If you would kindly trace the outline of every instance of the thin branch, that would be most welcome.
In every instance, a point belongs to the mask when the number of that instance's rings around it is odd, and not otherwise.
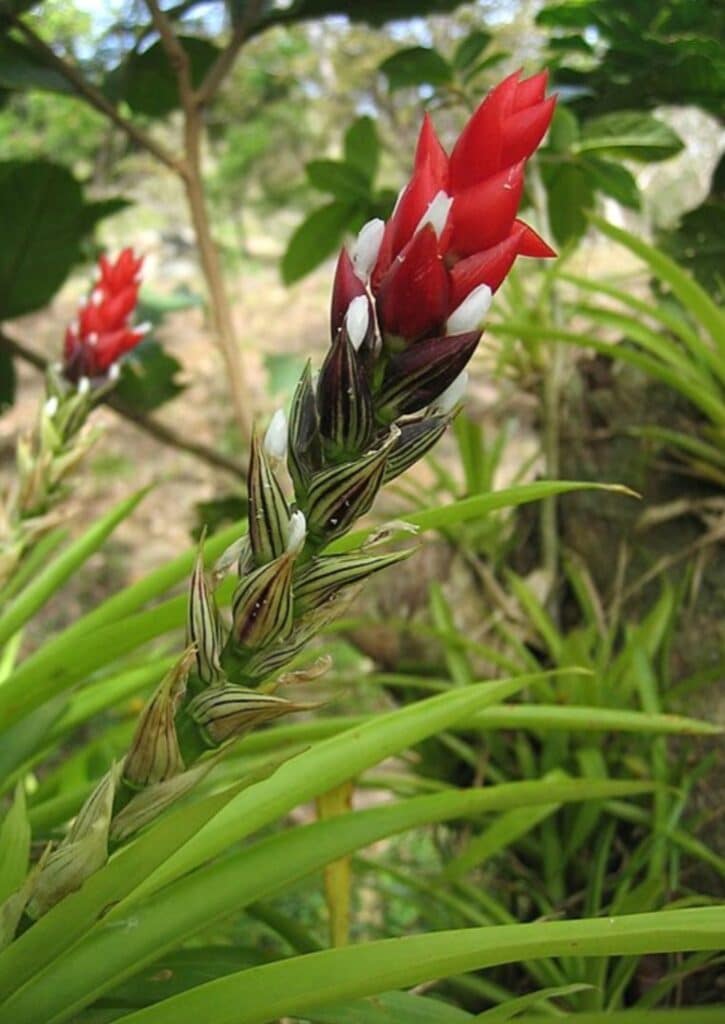
[[[171,448],[191,454],[208,464],[232,474],[237,478],[243,478],[247,472],[245,466],[233,459],[200,442],[191,441],[170,427],[151,417],[137,411],[111,392],[102,399],[102,403],[157,441]],[[48,361],[29,347],[0,331],[0,342],[16,356],[44,373],[48,365]]]
[[[146,5],[150,13],[153,25],[159,34],[162,46],[175,73],[178,81],[180,98],[185,111],[194,106],[189,56],[187,52],[176,35],[170,20],[155,0],[146,0]]]
[[[132,122],[124,117],[102,92],[86,79],[78,68],[63,59],[19,17],[10,14],[10,20],[51,67],[55,68],[86,101],[110,120],[132,140],[152,154],[167,167],[183,177],[187,173],[184,161],[178,158]]]
[[[195,94],[196,103],[200,107],[207,105],[215,95],[225,78],[232,69],[242,46],[249,36],[252,28],[262,7],[261,0],[250,0],[245,9],[243,18],[236,24],[229,42],[209,70]]]
[[[158,33],[170,64],[176,75],[179,99],[183,110],[184,156],[186,171],[184,182],[202,268],[211,302],[211,310],[219,345],[226,367],[235,419],[243,438],[248,442],[251,436],[251,401],[233,321],[231,306],[226,288],[217,247],[213,237],[203,184],[202,165],[203,113],[194,91],[188,55],[179,40],[169,17],[159,6],[158,0],[145,0],[154,26]]]

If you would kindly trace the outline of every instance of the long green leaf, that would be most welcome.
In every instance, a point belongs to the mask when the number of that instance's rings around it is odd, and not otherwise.
[[[219,793],[209,795],[191,805],[176,809],[138,839],[121,850],[78,891],[65,898],[0,955],[0,998],[17,989],[62,950],[71,948],[78,939],[83,936],[110,907],[127,896],[160,864],[175,851],[181,848],[206,822],[232,799],[246,783],[242,782]]]
[[[610,238],[626,247],[642,259],[662,281],[666,282],[683,305],[690,310],[710,333],[715,344],[723,355],[725,355],[725,317],[722,312],[696,280],[660,250],[650,245],[631,233],[617,227],[596,215],[590,215],[591,220],[599,230]]]
[[[135,591],[133,601],[126,601],[123,593],[103,606],[98,611],[106,610],[102,618],[88,616],[48,643],[20,666],[0,689],[0,716],[9,724],[50,698],[81,681],[90,674],[157,637],[183,624],[186,602],[184,595],[169,600],[146,611],[109,621],[108,609],[110,605],[119,613],[125,608],[137,605],[143,594],[156,593],[158,580],[151,585],[143,581],[130,589]],[[482,516],[494,510],[516,506],[552,495],[587,489],[603,489],[630,495],[631,491],[617,485],[561,481],[533,483],[463,500],[441,508],[431,508],[408,516],[405,520],[424,530],[435,529]],[[360,545],[371,530],[351,534],[330,546],[329,551],[349,550]],[[93,643],[79,644],[79,637],[90,631],[89,621],[93,627]],[[218,593],[222,604],[229,590],[222,587]],[[175,561],[174,577],[186,557]],[[171,580],[172,573],[162,576],[165,581]]]
[[[403,521],[416,526],[423,531],[451,526],[482,517],[494,511],[515,507],[556,495],[584,490],[606,490],[636,498],[633,491],[624,486],[575,481],[540,481],[507,488],[492,493],[465,498],[448,505],[434,507],[401,517]],[[358,531],[334,542],[325,550],[330,553],[348,551],[360,545],[371,532],[373,528]]]
[[[0,646],[4,643],[27,622],[103,543],[121,521],[129,516],[150,489],[144,488],[131,497],[123,501],[98,521],[79,538],[71,544],[30,582],[4,612],[0,620]]]
[[[213,1006],[214,1024],[260,1024],[289,1015],[301,1016],[311,1009],[345,999],[418,984],[429,980],[516,961],[554,956],[617,956],[720,949],[725,935],[725,908],[708,907],[619,917],[497,926],[435,933],[366,943],[347,948],[328,950],[246,970],[203,985],[158,1005],[127,1016],[126,1024],[198,1024]]]
[[[607,342],[582,334],[521,322],[492,323],[490,332],[531,340],[560,342],[584,349],[591,349],[609,358],[627,362],[653,377],[661,380],[674,390],[679,391],[704,412],[718,425],[725,425],[725,404],[710,393],[704,392],[688,378],[682,378],[677,372],[660,361],[635,349]]]
[[[354,812],[270,837],[175,882],[143,903],[138,900],[138,888],[130,905],[123,904],[111,910],[82,943],[52,961],[63,947],[42,935],[33,943],[33,929],[24,937],[26,962],[42,955],[48,966],[1,1008],[15,1024],[35,1024],[39,1016],[47,1024],[58,1024],[80,1008],[184,939],[254,901],[269,896],[344,855],[390,835],[428,823],[521,806],[534,806],[551,801],[551,783],[529,782],[418,797],[360,812]],[[587,799],[593,783],[570,780],[558,792],[562,799]],[[29,976],[18,973],[22,963],[0,957],[0,979],[12,983]],[[652,788],[646,783],[612,781],[605,784],[609,792],[643,793]],[[301,774],[302,755],[286,764]],[[230,811],[239,812],[239,797],[226,805]],[[247,791],[251,795],[266,787],[264,782]],[[285,764],[268,782],[278,781]]]
[[[667,1010],[634,1009],[614,1012],[604,1011],[592,1011],[569,1014],[564,1018],[566,1024],[721,1024],[725,1017],[725,1003],[715,1006],[683,1007]],[[551,1017],[528,1013],[515,1018],[518,1024],[549,1024]]]

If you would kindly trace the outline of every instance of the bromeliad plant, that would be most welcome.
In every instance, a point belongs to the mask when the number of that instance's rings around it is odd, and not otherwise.
[[[413,173],[388,224],[374,220],[363,227],[351,251],[340,253],[332,294],[331,345],[315,383],[308,363],[295,391],[288,421],[283,411],[275,415],[263,442],[253,436],[248,475],[249,529],[222,557],[209,581],[200,555],[191,579],[187,626],[188,650],[163,680],[140,717],[133,741],[120,769],[112,767],[89,798],[72,829],[42,867],[25,908],[36,919],[103,864],[108,841],[120,841],[144,825],[197,782],[216,762],[204,754],[223,747],[254,727],[305,706],[274,693],[279,683],[314,677],[325,665],[275,678],[344,604],[362,580],[410,555],[411,550],[376,555],[366,547],[340,554],[323,552],[370,509],[381,486],[410,467],[437,442],[454,415],[465,386],[465,367],[479,342],[491,298],[518,255],[552,256],[552,252],[530,227],[516,220],[525,163],[547,130],[554,100],[544,98],[545,74],[521,81],[518,74],[509,77],[480,105],[448,158],[428,118],[422,124]],[[92,381],[105,385],[116,357],[142,337],[126,323],[136,301],[138,262],[127,250],[113,267],[102,261],[100,282],[66,337],[64,376],[85,385],[72,394],[88,395]],[[231,623],[224,625],[213,590],[230,571],[238,580],[231,601]],[[294,491],[290,501],[279,479],[279,470],[285,460]]]
[[[39,411],[37,424],[30,436],[21,438],[17,446],[17,479],[13,488],[0,503],[0,590],[8,581],[28,549],[61,520],[56,510],[65,493],[63,483],[98,439],[98,430],[84,430],[92,408],[115,383],[118,377],[120,359],[137,345],[147,332],[148,325],[133,326],[131,321],[137,304],[142,262],[130,249],[125,249],[113,263],[101,255],[98,267],[98,277],[88,298],[79,308],[77,318],[66,331],[61,362],[51,365],[46,376],[46,398]]]
[[[514,784],[417,796],[239,844],[304,801],[317,798],[430,735],[454,728],[494,729],[486,711],[537,681],[541,673],[454,689],[400,710],[355,721],[335,720],[296,726],[294,757],[272,730],[249,737],[238,752],[229,748],[247,730],[302,706],[274,692],[300,674],[279,675],[367,577],[410,553],[376,554],[348,531],[370,509],[381,486],[428,452],[454,415],[490,299],[518,254],[544,256],[551,252],[516,216],[523,164],[545,133],[553,102],[544,98],[545,79],[513,76],[493,91],[468,123],[449,160],[426,120],[418,147],[413,176],[388,224],[366,224],[351,251],[340,255],[333,292],[331,345],[316,382],[308,365],[295,392],[289,418],[277,413],[263,441],[254,438],[250,459],[248,532],[207,543],[221,557],[209,575],[200,553],[193,568],[187,606],[187,645],[143,709],[121,761],[108,770],[83,802],[75,791],[30,807],[41,837],[77,814],[57,846],[43,853],[28,873],[30,833],[22,781],[30,768],[72,728],[158,678],[159,661],[109,671],[109,666],[178,624],[179,599],[145,608],[192,568],[185,555],[111,598],[6,674],[0,690],[0,716],[6,724],[2,785],[17,781],[16,798],[0,832],[4,871],[0,878],[0,1010],[13,1024],[91,1022],[96,1009],[135,1024],[214,1019],[217,1024],[253,1024],[301,1013],[310,1019],[384,1019],[386,1008],[350,1002],[366,995],[512,960],[568,955],[624,954],[717,947],[722,915],[711,907],[618,919],[487,927],[332,950],[235,972],[138,1010],[113,991],[171,948],[378,839],[433,822],[560,801],[632,796],[650,791],[648,781],[585,779]],[[436,528],[577,485],[547,482],[471,499],[454,509],[430,509],[414,518],[421,527]],[[28,599],[24,590],[0,623],[0,640],[12,636],[62,576],[52,565]],[[63,556],[63,572],[82,561],[134,504],[130,501]],[[396,1019],[407,1020],[438,1005],[400,994]],[[275,761],[249,764],[254,739],[271,740]],[[218,761],[226,754],[234,783],[221,787]],[[665,731],[687,726],[670,718],[652,727]],[[222,604],[231,588],[231,616],[225,621]],[[285,459],[293,494],[280,477]],[[300,751],[300,742],[328,737]],[[216,785],[196,786],[207,774]]]

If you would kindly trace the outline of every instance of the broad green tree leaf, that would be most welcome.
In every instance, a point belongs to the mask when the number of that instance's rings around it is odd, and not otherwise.
[[[461,5],[462,0],[366,0],[365,4],[356,0],[293,0],[289,3],[264,5],[266,8],[254,27],[254,31],[260,31],[269,25],[319,19],[334,15],[343,15],[354,21],[360,21],[375,25],[380,25],[393,20],[403,20],[431,13],[451,12]],[[231,7],[237,18],[243,17],[247,6],[247,0],[232,0]]]
[[[555,110],[548,136],[548,146],[558,154],[565,154],[570,153],[579,138],[580,132],[578,119],[574,113],[564,105],[558,104]]]
[[[587,174],[585,168],[573,162],[563,162],[546,171],[545,182],[548,195],[549,217],[551,226],[556,242],[562,246],[579,238],[584,234],[587,226],[587,214],[594,202],[594,191],[591,179]]]
[[[281,263],[282,277],[285,284],[292,284],[313,269],[334,252],[341,241],[346,228],[350,225],[358,210],[354,203],[337,199],[312,212],[296,229],[289,242]]]
[[[344,152],[346,164],[353,166],[363,174],[368,183],[372,184],[377,173],[380,153],[380,145],[375,123],[371,117],[366,115],[356,119],[346,131],[344,139]]]
[[[68,170],[52,162],[39,159],[30,161],[17,160],[0,163],[0,219],[6,239],[13,242],[0,247],[0,319],[8,319],[39,308],[46,304],[60,286],[79,256],[80,226],[83,213],[83,199],[80,186]]]
[[[626,167],[619,163],[592,156],[583,159],[582,165],[590,175],[597,190],[613,198],[622,205],[635,210],[640,208],[640,194],[635,178]]]
[[[662,121],[650,115],[635,111],[623,111],[604,115],[587,121],[583,125],[578,148],[580,152],[597,152],[613,157],[646,161],[664,160],[680,152],[684,146],[680,137]]]
[[[119,199],[85,203],[80,185],[66,168],[45,159],[0,161],[0,220],[7,239],[13,242],[0,247],[0,320],[13,318],[40,308],[50,300],[80,257],[82,241],[100,219],[119,209]]]
[[[73,89],[66,78],[53,68],[49,67],[38,54],[25,44],[8,35],[0,36],[0,88],[19,91],[33,89],[69,94],[73,94]]]
[[[156,118],[165,117],[180,106],[176,76],[160,41],[158,41],[141,53],[133,53],[107,76],[105,90],[115,102],[122,100],[136,113]],[[219,49],[208,40],[196,37],[180,36],[180,41],[189,55],[192,81],[195,86],[199,85],[219,54]]]
[[[122,364],[121,375],[114,393],[126,405],[137,412],[146,413],[152,411],[174,398],[184,390],[184,386],[177,379],[177,375],[182,369],[180,362],[166,351],[160,343],[149,338],[144,340]]]
[[[359,198],[365,199],[369,192],[369,181],[363,172],[351,163],[329,159],[322,159],[309,162],[304,169],[311,185],[321,191],[326,192],[343,201]]]
[[[452,60],[453,67],[458,71],[464,71],[470,68],[478,59],[493,37],[489,32],[479,29],[474,29],[457,44]]]
[[[387,79],[390,90],[394,91],[401,88],[425,85],[438,86],[447,84],[453,78],[453,70],[450,64],[437,50],[420,46],[415,46],[398,51],[381,63],[380,70]]]

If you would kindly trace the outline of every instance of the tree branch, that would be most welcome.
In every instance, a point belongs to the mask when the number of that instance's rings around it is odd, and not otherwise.
[[[249,0],[242,18],[234,28],[229,42],[209,70],[195,94],[196,103],[200,107],[207,105],[215,95],[225,78],[232,69],[242,46],[249,36],[250,30],[257,18],[262,6],[261,0]]]
[[[202,443],[190,440],[154,418],[137,411],[110,392],[102,399],[102,403],[160,443],[177,450],[193,455],[208,464],[232,474],[237,478],[243,478],[246,473],[246,466]],[[46,370],[48,361],[35,351],[3,332],[0,332],[0,342],[16,356],[42,372]]]
[[[188,55],[180,42],[166,13],[161,9],[157,0],[145,0],[147,6],[171,66],[176,73],[178,93],[184,116],[184,158],[186,170],[184,184],[199,252],[199,256],[211,303],[211,310],[220,349],[225,363],[235,419],[243,438],[248,442],[251,437],[251,402],[218,251],[212,232],[203,183],[201,160],[203,129],[203,113],[194,91]]]
[[[167,167],[184,178],[186,174],[185,163],[129,120],[125,118],[103,93],[85,78],[78,68],[63,59],[29,26],[19,16],[9,15],[11,22],[26,38],[47,63],[61,74],[79,95],[110,120],[132,140],[152,154]]]

